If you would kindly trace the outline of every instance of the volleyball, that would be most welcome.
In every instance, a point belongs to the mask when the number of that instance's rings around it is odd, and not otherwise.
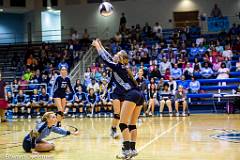
[[[113,7],[111,3],[107,2],[102,2],[104,3],[101,3],[99,7],[99,11],[100,15],[104,16],[105,17],[111,16],[113,12]]]

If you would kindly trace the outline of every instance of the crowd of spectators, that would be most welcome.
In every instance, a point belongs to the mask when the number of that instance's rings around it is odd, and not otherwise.
[[[239,57],[240,45],[240,26],[233,25],[228,33],[224,32],[220,33],[212,40],[200,35],[196,38],[192,38],[191,27],[175,29],[171,38],[164,38],[164,31],[157,21],[152,27],[147,22],[143,27],[138,24],[127,28],[127,22],[123,13],[119,31],[109,42],[108,51],[113,55],[122,49],[126,50],[129,56],[129,64],[136,79],[146,98],[146,102],[143,108],[143,114],[152,115],[155,113],[155,105],[159,106],[160,115],[161,117],[165,106],[168,106],[169,114],[172,117],[175,105],[176,115],[179,115],[178,109],[179,105],[183,106],[183,114],[185,117],[187,110],[187,104],[186,93],[201,93],[199,79],[204,79],[215,78],[219,79],[230,78],[229,71],[240,71],[240,58],[234,60],[237,62],[232,64],[233,58]],[[26,99],[21,98],[22,91],[39,89],[39,96],[43,94],[42,89],[48,94],[55,78],[58,74],[57,67],[59,63],[67,63],[71,68],[74,63],[80,59],[80,53],[83,47],[90,43],[88,31],[85,29],[83,37],[80,41],[77,32],[73,32],[72,38],[65,48],[60,49],[48,44],[43,44],[38,54],[29,48],[27,53],[25,71],[20,80],[15,79],[12,85],[12,94],[9,92],[9,97],[14,97],[15,101],[10,101],[13,106],[22,102],[21,106],[25,106],[30,105],[35,102],[33,93]],[[111,74],[111,70],[98,58],[95,63],[88,67],[83,77],[79,77],[74,86],[75,95],[68,95],[68,103],[66,113],[69,113],[69,108],[73,108],[73,112],[78,112],[80,116],[84,114],[93,112],[99,114],[104,113],[111,114],[111,90],[106,92],[107,85],[110,80]],[[86,109],[76,111],[80,104],[84,106],[94,106],[95,110],[91,111]],[[44,105],[52,106],[51,97]],[[38,87],[30,84],[45,84],[45,87]],[[40,98],[38,104],[42,104]],[[222,83],[218,85],[227,85]],[[14,112],[20,112],[15,109]],[[28,87],[24,86],[28,83]]]

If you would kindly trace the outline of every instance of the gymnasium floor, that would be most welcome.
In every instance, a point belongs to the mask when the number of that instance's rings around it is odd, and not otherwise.
[[[206,114],[198,115],[194,114],[189,117],[170,118],[170,117],[141,118],[139,124],[139,134],[137,147],[140,152],[138,156],[133,159],[140,160],[240,160],[240,143],[215,139],[210,136],[213,135],[227,133],[221,129],[232,130],[236,130],[240,132],[240,115],[238,114],[233,115],[215,114],[210,115]],[[35,155],[24,153],[21,145],[24,135],[33,127],[36,120],[34,119],[31,120],[21,119],[6,123],[0,123],[0,160],[5,159],[44,159],[91,160],[114,160],[116,153],[118,153],[120,149],[120,139],[114,140],[109,137],[109,127],[111,122],[111,118],[96,118],[74,119],[64,119],[63,126],[71,125],[77,127],[81,133],[77,136],[70,136],[53,140],[56,146],[56,150],[49,153],[43,153],[39,155]],[[49,138],[59,137],[60,136],[53,133]]]

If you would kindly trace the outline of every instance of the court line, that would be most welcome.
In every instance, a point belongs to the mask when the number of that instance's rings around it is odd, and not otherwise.
[[[169,132],[175,128],[181,123],[183,122],[182,119],[181,121],[177,123],[163,132],[160,133],[162,134],[160,134],[153,139],[151,140],[147,143],[138,149],[139,153],[140,152],[147,147],[153,143],[161,137],[165,135],[165,134]]]

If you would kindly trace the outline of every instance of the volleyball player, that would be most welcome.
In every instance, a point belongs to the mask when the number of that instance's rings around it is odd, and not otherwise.
[[[59,127],[55,126],[55,125],[57,122],[56,114],[53,112],[47,112],[43,115],[42,120],[42,122],[38,123],[37,122],[36,128],[37,129],[33,130],[24,138],[23,143],[22,145],[25,152],[31,152],[33,148],[36,152],[48,152],[52,150],[54,150],[55,146],[54,144],[49,142],[43,139],[50,135],[51,131],[52,132],[63,135],[71,135],[69,134],[77,135],[78,133],[78,131],[74,132],[71,132]]]
[[[60,71],[60,75],[56,77],[54,84],[52,88],[52,90],[51,94],[54,99],[54,102],[58,109],[58,111],[64,112],[66,103],[66,90],[68,86],[70,90],[73,94],[74,92],[74,91],[71,85],[70,79],[67,75],[68,73],[67,71],[68,67],[65,63],[59,66]]]
[[[124,101],[122,105],[120,116],[120,122],[119,127],[122,133],[123,139],[123,145],[121,154],[117,155],[118,160],[119,159],[129,159],[132,157],[137,155],[137,152],[135,148],[137,136],[137,129],[136,124],[141,111],[141,107],[144,101],[144,98],[137,86],[139,86],[138,85],[131,72],[127,67],[128,63],[128,56],[126,52],[125,51],[121,51],[117,54],[119,59],[118,63],[113,62],[109,56],[109,54],[104,48],[99,40],[95,40],[91,43],[97,49],[98,53],[106,64],[111,68],[115,77],[117,83],[119,87],[126,91],[125,94]]]

